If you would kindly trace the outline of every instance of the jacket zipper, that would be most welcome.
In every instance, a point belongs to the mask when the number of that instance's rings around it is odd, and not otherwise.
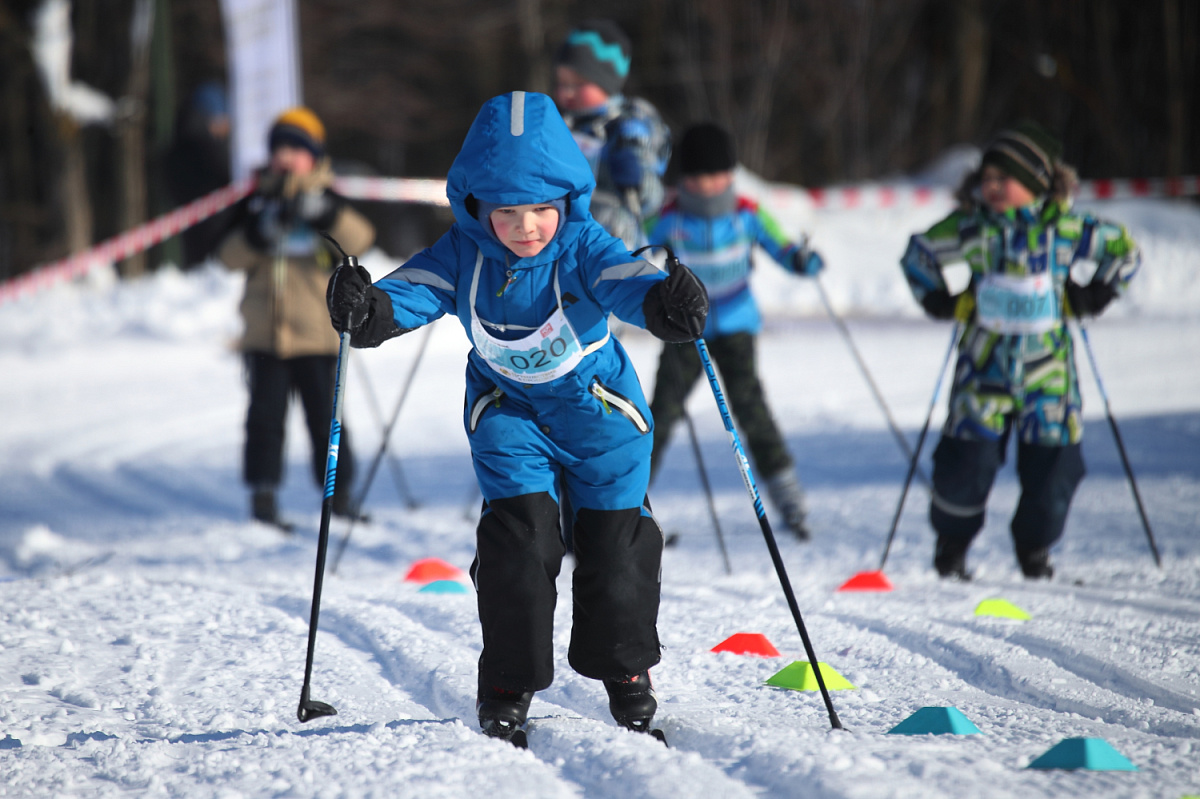
[[[641,434],[649,433],[649,425],[634,403],[617,393],[612,391],[601,384],[598,378],[594,378],[589,388],[590,393],[599,399],[608,414],[615,408],[632,422]]]
[[[500,408],[500,401],[504,393],[499,387],[495,387],[492,391],[484,394],[477,398],[472,406],[469,422],[469,432],[473,433],[476,429],[479,421],[482,415],[486,410],[489,404],[494,404],[495,408]]]

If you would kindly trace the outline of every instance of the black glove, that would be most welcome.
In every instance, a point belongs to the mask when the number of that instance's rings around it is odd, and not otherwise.
[[[708,296],[705,287],[692,271],[682,264],[678,264],[665,280],[652,286],[645,296],[643,307],[647,330],[658,338],[671,343],[682,343],[696,340],[703,334],[709,307]]]
[[[283,212],[283,202],[277,197],[260,194],[251,195],[248,203],[244,226],[246,241],[255,249],[261,252],[272,252],[284,233]]]
[[[1065,291],[1071,309],[1076,317],[1091,316],[1099,315],[1108,304],[1117,296],[1117,292],[1109,284],[1093,282],[1082,286],[1068,279],[1065,285]]]
[[[353,335],[366,321],[370,310],[369,291],[373,287],[371,276],[365,268],[357,264],[353,265],[343,264],[334,270],[327,287],[326,298],[332,324],[339,333],[349,332]]]
[[[286,219],[298,219],[321,231],[326,231],[333,225],[338,213],[346,202],[343,198],[331,191],[325,190],[318,190],[309,192],[300,192],[289,202],[285,215]]]
[[[340,333],[349,332],[351,346],[358,348],[373,348],[391,338],[410,332],[413,328],[401,328],[396,325],[390,295],[371,284],[371,276],[362,265],[348,266],[343,264],[334,271],[327,287],[327,302],[333,327]]]
[[[825,265],[824,261],[820,253],[804,244],[793,254],[793,270],[796,274],[814,277],[822,271]]]
[[[921,303],[926,313],[932,318],[940,320],[950,320],[954,318],[958,297],[950,295],[946,288],[931,290],[922,298]]]

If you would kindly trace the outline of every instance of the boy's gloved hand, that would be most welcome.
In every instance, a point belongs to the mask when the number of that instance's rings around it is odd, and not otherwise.
[[[371,277],[368,271],[360,265],[349,266],[344,264],[335,269],[328,283],[326,297],[332,325],[340,333],[349,332],[353,334],[366,322],[370,311],[369,292],[372,287]]]
[[[661,340],[673,343],[693,342],[703,334],[709,307],[707,291],[702,282],[684,264],[678,264],[664,281],[656,284],[648,291],[643,302],[643,309],[646,320],[646,329]]]
[[[339,333],[350,332],[350,345],[357,348],[374,348],[390,338],[409,332],[414,328],[401,328],[395,323],[393,306],[389,294],[372,285],[370,273],[362,265],[348,266],[344,264],[336,268],[329,281],[326,298],[332,324]]]
[[[644,169],[639,157],[639,147],[649,143],[651,135],[650,127],[644,120],[636,118],[619,119],[611,128],[610,139],[611,143],[607,156],[610,176],[618,188],[635,188],[641,186]]]
[[[824,268],[824,261],[819,252],[809,247],[807,243],[800,246],[793,256],[793,269],[798,274],[811,277],[818,275]]]
[[[637,153],[633,148],[617,146],[611,150],[608,158],[609,174],[618,188],[636,188],[641,185],[643,170]]]
[[[1068,278],[1065,287],[1065,291],[1071,309],[1076,317],[1091,316],[1099,315],[1103,310],[1117,295],[1116,291],[1106,283],[1090,283],[1081,286]]]
[[[244,227],[246,240],[252,247],[262,252],[272,251],[283,235],[284,229],[281,219],[281,202],[276,198],[256,198],[252,198],[249,214]]]
[[[925,311],[931,318],[939,320],[950,320],[955,318],[955,313],[959,297],[950,295],[946,288],[938,288],[930,291],[920,300]]]

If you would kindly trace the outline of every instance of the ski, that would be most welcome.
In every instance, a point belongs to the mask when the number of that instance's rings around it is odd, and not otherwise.
[[[528,739],[527,732],[523,729],[517,728],[509,735],[493,735],[485,731],[485,736],[508,742],[516,748],[526,750],[528,749]],[[670,748],[663,730],[658,728],[653,728],[642,731],[636,730],[631,731],[647,734],[667,747]]]
[[[496,730],[490,731],[486,729],[482,730],[485,737],[507,742],[520,749],[528,749],[528,740],[526,731],[519,728],[514,728],[511,732]]]
[[[283,520],[282,518],[277,518],[272,520],[256,518],[252,520],[267,527],[272,528],[286,535],[290,536],[295,534],[297,526],[295,523]]]

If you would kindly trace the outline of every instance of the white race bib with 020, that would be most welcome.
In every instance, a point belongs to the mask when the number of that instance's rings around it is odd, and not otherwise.
[[[1056,328],[1061,322],[1061,307],[1055,291],[1052,275],[1048,272],[1030,276],[1017,276],[990,274],[983,278],[977,291],[977,320],[980,326],[992,332],[1007,335],[1024,335],[1045,333]]]
[[[475,348],[493,370],[505,377],[524,384],[538,384],[551,381],[571,372],[586,355],[600,348],[608,341],[609,335],[585,348],[581,344],[562,307],[558,281],[557,262],[555,266],[554,284],[558,305],[557,310],[538,329],[519,339],[503,340],[490,335],[474,309],[479,276],[483,258],[481,252],[477,258],[472,284],[470,300],[472,314],[471,327]]]

